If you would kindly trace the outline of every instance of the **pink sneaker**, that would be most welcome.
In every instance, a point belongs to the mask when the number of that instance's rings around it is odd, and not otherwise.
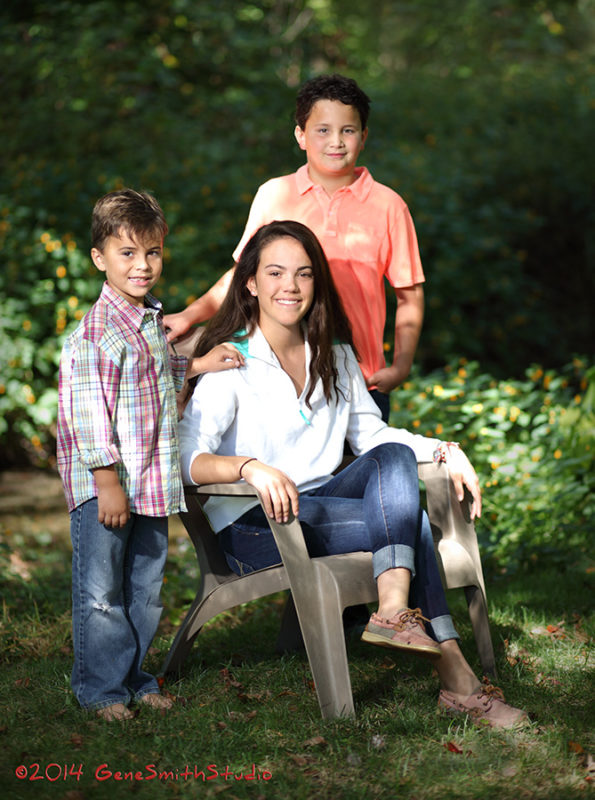
[[[419,608],[414,610],[406,609],[399,612],[390,620],[384,619],[373,613],[362,635],[361,639],[366,642],[382,646],[395,648],[415,653],[419,655],[434,659],[440,658],[441,652],[439,645],[426,634],[424,623],[427,619],[423,617]]]
[[[529,719],[525,711],[514,707],[505,702],[502,690],[489,684],[478,687],[475,693],[466,698],[461,699],[462,695],[456,695],[445,690],[440,691],[438,703],[438,708],[451,715],[468,715],[475,724],[506,729],[518,728],[528,723]]]

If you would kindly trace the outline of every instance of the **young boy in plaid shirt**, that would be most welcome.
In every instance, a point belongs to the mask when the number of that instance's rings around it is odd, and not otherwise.
[[[158,625],[162,609],[160,595],[167,552],[167,517],[185,509],[178,450],[176,393],[186,377],[202,372],[238,367],[243,358],[229,346],[215,348],[201,360],[168,354],[161,304],[149,292],[162,273],[163,241],[168,229],[162,210],[152,195],[126,189],[108,194],[96,203],[92,219],[92,261],[107,276],[100,297],[64,344],[60,368],[57,454],[71,521],[74,666],[72,672],[72,688],[81,706],[110,721],[132,718],[131,700],[159,709],[170,708],[172,699],[161,695],[156,678],[141,667]]]

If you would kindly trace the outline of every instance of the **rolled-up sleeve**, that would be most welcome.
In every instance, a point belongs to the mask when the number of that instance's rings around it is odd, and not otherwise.
[[[83,339],[71,363],[70,380],[70,396],[72,420],[73,442],[79,454],[81,464],[91,470],[120,462],[121,458],[118,444],[114,437],[113,423],[120,373],[119,367],[104,355],[94,343]]]

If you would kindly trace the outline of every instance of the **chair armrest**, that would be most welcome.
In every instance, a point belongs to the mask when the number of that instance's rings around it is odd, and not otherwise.
[[[305,576],[309,574],[313,568],[307,549],[299,520],[291,514],[287,523],[278,523],[267,517],[267,520],[283,562],[286,568],[291,587],[295,590],[297,582],[301,583]],[[219,483],[189,486],[185,487],[186,491],[191,494],[204,495],[232,496],[253,496],[258,498],[263,508],[262,498],[254,487],[242,481],[235,483]]]
[[[234,496],[258,496],[257,491],[250,485],[245,482],[238,482],[236,483],[220,483],[197,485],[188,485],[184,487],[187,494]]]

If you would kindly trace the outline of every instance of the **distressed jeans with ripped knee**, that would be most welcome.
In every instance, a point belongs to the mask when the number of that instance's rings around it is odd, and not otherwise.
[[[132,698],[159,692],[156,678],[142,669],[142,664],[157,629],[162,610],[160,595],[167,553],[167,517],[152,517],[134,514],[123,528],[109,528],[97,521],[98,507],[95,497],[74,509],[70,515],[73,552],[72,565],[72,601],[74,662],[71,679],[72,688],[81,706],[86,709],[99,708],[116,703],[128,704]]]

